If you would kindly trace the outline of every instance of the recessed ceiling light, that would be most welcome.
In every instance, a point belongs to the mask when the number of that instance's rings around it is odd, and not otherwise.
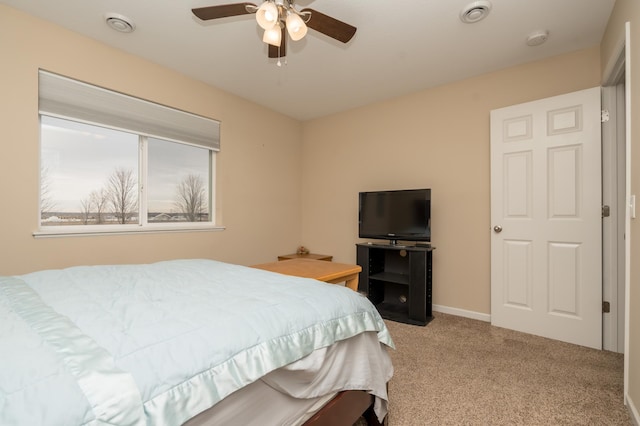
[[[491,3],[487,0],[479,0],[471,3],[464,7],[460,13],[460,18],[462,22],[467,23],[473,23],[478,22],[486,17],[489,13],[492,7]]]
[[[117,31],[125,33],[129,33],[135,31],[135,25],[132,20],[122,15],[114,13],[107,13],[105,16],[105,21],[108,26]]]
[[[543,44],[547,40],[549,36],[549,32],[546,30],[538,30],[540,31],[535,31],[528,36],[527,39],[526,44],[529,46],[537,46]]]

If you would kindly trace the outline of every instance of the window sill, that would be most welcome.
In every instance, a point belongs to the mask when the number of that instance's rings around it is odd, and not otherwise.
[[[76,237],[106,235],[131,235],[140,234],[163,233],[205,232],[220,231],[225,230],[225,226],[209,224],[197,224],[192,223],[188,224],[146,225],[143,227],[139,225],[109,225],[87,226],[60,226],[44,227],[37,231],[33,231],[34,238]]]

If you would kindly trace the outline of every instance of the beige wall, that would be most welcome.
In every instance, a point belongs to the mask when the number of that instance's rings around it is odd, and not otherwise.
[[[617,0],[604,37],[601,46],[603,68],[615,54],[615,49],[619,42],[624,39],[625,29],[625,22],[630,22],[631,30],[630,45],[626,46],[631,55],[630,61],[631,73],[626,76],[631,88],[631,112],[632,116],[631,127],[631,194],[640,195],[640,120],[636,119],[640,106],[640,57],[638,49],[640,45],[640,3],[636,0]],[[637,219],[631,221],[631,261],[629,315],[629,350],[626,355],[629,366],[628,400],[636,410],[640,410],[640,261],[640,223]]]
[[[299,242],[300,228],[300,155],[301,123],[136,57],[129,55],[7,7],[0,4],[0,71],[0,115],[2,119],[0,170],[0,275],[22,273],[44,268],[55,268],[79,264],[148,262],[172,258],[212,258],[236,263],[247,264],[276,260],[276,255],[294,251]],[[38,209],[39,140],[37,105],[37,68],[42,68],[108,88],[220,120],[222,151],[218,159],[218,206],[223,214],[221,223],[227,227],[225,231],[213,232],[34,239],[31,233],[37,229]]]
[[[490,313],[490,191],[489,113],[492,109],[597,86],[600,81],[599,49],[593,48],[586,50],[496,72],[309,122],[304,124],[303,173],[302,241],[314,251],[333,254],[336,261],[355,262],[357,235],[357,192],[364,190],[394,189],[432,187],[432,242],[437,247],[434,253],[433,290],[434,304],[486,314]]]

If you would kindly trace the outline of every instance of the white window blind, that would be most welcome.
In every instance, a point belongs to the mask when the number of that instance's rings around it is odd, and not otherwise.
[[[220,122],[215,120],[182,111],[82,82],[41,70],[39,70],[39,113],[84,121],[90,123],[108,126],[123,130],[127,130],[154,137],[188,143],[217,151],[220,151]]]

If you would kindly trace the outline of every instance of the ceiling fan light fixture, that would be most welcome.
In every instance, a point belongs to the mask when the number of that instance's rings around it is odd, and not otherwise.
[[[281,45],[281,39],[282,33],[281,29],[279,25],[272,26],[272,28],[265,30],[263,37],[263,42],[278,47]]]
[[[268,44],[267,53],[268,58],[277,58],[280,64],[280,58],[286,58],[288,39],[295,41],[304,38],[310,28],[335,40],[346,44],[352,39],[356,32],[357,28],[339,20],[309,8],[304,8],[298,12],[295,5],[295,0],[260,0],[257,4],[243,2],[202,7],[191,9],[192,13],[202,21],[252,14],[256,14],[255,18],[258,24],[263,30],[262,41]]]
[[[297,14],[289,10],[287,13],[286,26],[288,33],[290,37],[293,41],[297,41],[303,38],[306,34],[308,29],[302,18]]]
[[[277,23],[279,19],[279,15],[278,8],[275,3],[269,0],[265,0],[262,4],[258,9],[256,13],[256,19],[259,26],[265,30],[269,30],[273,28]]]

